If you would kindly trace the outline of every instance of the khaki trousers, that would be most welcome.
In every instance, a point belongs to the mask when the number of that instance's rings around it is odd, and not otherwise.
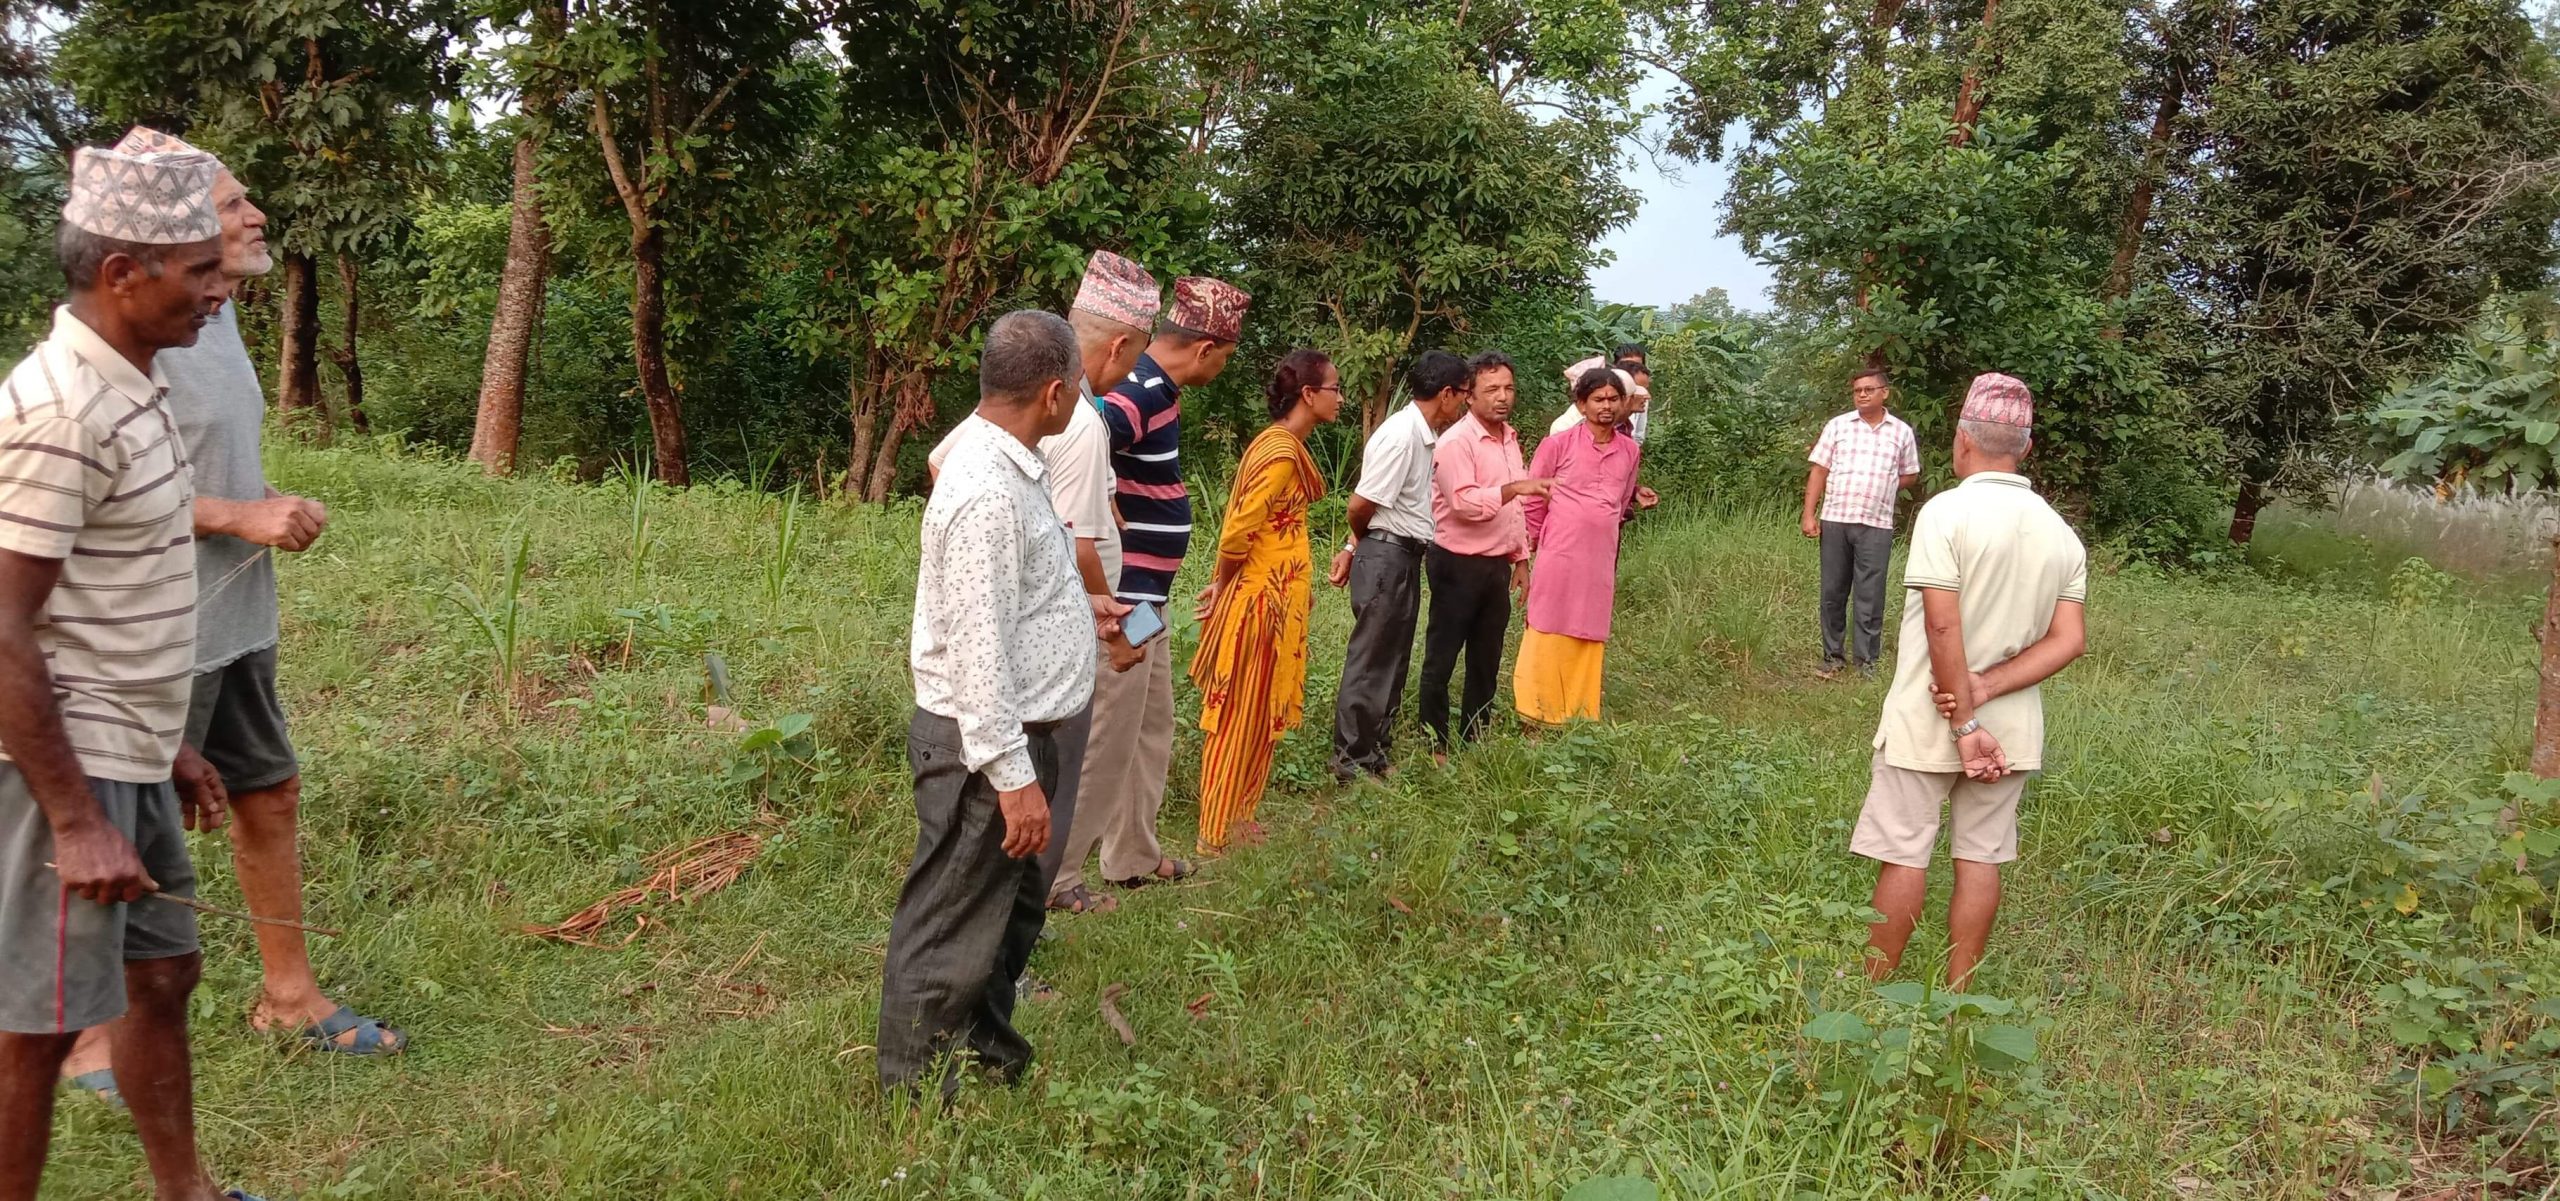
[[[1173,667],[1168,638],[1148,646],[1146,661],[1123,674],[1111,671],[1106,661],[1099,667],[1076,809],[1065,847],[1065,858],[1050,892],[1053,899],[1080,885],[1086,859],[1100,846],[1102,879],[1114,881],[1153,874],[1164,856],[1155,829],[1165,797],[1174,738]]]

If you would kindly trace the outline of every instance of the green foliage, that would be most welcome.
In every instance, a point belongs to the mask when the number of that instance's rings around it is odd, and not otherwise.
[[[2205,63],[2211,99],[2195,122],[2193,151],[2171,240],[2177,293],[2196,309],[2180,334],[2207,413],[2223,427],[2244,481],[2301,489],[2320,484],[2355,432],[2339,420],[2364,412],[2385,383],[2422,367],[2502,283],[2530,285],[2549,264],[2554,213],[2560,213],[2546,164],[2560,149],[2552,51],[2510,0],[2373,1],[2269,0],[2240,7],[2223,48]]]
[[[1829,1049],[1817,1071],[1820,1101],[1893,1134],[1908,1160],[1923,1165],[1952,1163],[1960,1155],[1979,1106],[2010,1114],[2030,1114],[2050,1102],[2051,1095],[2029,1071],[2039,1059],[2037,1022],[1985,1021],[2019,1015],[2021,1006],[2004,998],[1934,990],[1920,983],[1904,981],[1876,986],[1872,995],[1887,1006],[1881,1026],[1873,1026],[1849,1008],[1819,1012],[1799,1030],[1801,1037]]]
[[[1504,85],[1502,61],[1474,62],[1487,52],[1474,23],[1496,14],[1420,18],[1360,0],[1343,0],[1284,18],[1270,36],[1281,48],[1253,106],[1240,119],[1230,220],[1256,301],[1249,335],[1262,362],[1291,345],[1319,345],[1332,355],[1371,424],[1386,414],[1411,354],[1468,337],[1476,317],[1506,293],[1575,288],[1594,261],[1596,241],[1633,214],[1633,196],[1616,175],[1615,121],[1602,108],[1566,121],[1535,121]],[[1509,64],[1515,71],[1560,71],[1566,96],[1587,98],[1622,86],[1579,69],[1593,48],[1564,63]]]
[[[149,122],[171,127],[220,156],[270,216],[278,250],[311,255],[375,251],[386,244],[406,215],[408,196],[433,150],[429,106],[453,93],[460,81],[447,49],[469,32],[466,6],[453,0],[109,0],[83,4],[62,46],[58,69],[86,105],[117,122]]]
[[[2555,440],[2560,440],[2560,314],[2544,297],[2487,314],[2453,350],[2435,373],[2386,395],[2366,417],[2372,448],[2387,455],[2379,469],[2389,477],[2434,487],[2445,497],[2467,488],[2490,494],[2547,490],[2560,485],[2560,464],[2555,464]]]
[[[2080,170],[2078,151],[2049,143],[2031,123],[2013,116],[1987,116],[1971,139],[1953,146],[1944,117],[1909,113],[1879,140],[1858,126],[1801,127],[1769,154],[1737,169],[1729,219],[1749,247],[1775,257],[1782,302],[1838,331],[1838,350],[1819,370],[1844,385],[1850,364],[1878,356],[1895,367],[1899,407],[1929,445],[1946,445],[1967,381],[1981,371],[2003,371],[2027,381],[2039,401],[2033,473],[2100,538],[2143,556],[2177,560],[2194,555],[2214,531],[2219,440],[2163,373],[2153,348],[2116,337],[2117,310],[2096,298],[2098,269],[2066,187]]]

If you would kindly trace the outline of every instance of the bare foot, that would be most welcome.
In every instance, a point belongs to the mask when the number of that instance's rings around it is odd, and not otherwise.
[[[1450,756],[1447,752],[1435,750],[1431,753],[1435,767],[1446,768],[1450,762]]]
[[[1251,847],[1258,847],[1267,844],[1267,832],[1258,822],[1248,821],[1238,824],[1234,840],[1236,844]]]
[[[63,1063],[60,1074],[64,1080],[111,1068],[111,1045],[104,1025],[90,1027],[81,1031],[70,1054]]]

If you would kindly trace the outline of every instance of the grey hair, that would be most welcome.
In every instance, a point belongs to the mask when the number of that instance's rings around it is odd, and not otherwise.
[[[1080,349],[1097,349],[1116,337],[1127,336],[1143,341],[1148,332],[1135,326],[1076,307],[1067,313],[1067,321],[1075,331]]]
[[[1958,428],[1982,452],[1995,458],[2014,459],[2023,457],[2032,442],[2029,428],[2002,423],[1960,419]]]
[[[71,290],[77,292],[94,287],[105,262],[111,256],[123,254],[141,263],[149,277],[159,279],[168,256],[175,247],[168,245],[135,243],[98,234],[64,220],[58,227],[56,251],[58,263]]]
[[[1015,405],[1027,404],[1039,396],[1049,382],[1055,381],[1072,390],[1081,373],[1075,332],[1065,319],[1040,310],[1018,310],[999,317],[988,331],[980,365],[980,399],[996,399]]]

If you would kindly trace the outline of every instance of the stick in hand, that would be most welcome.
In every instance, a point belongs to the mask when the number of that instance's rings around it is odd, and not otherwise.
[[[283,919],[269,918],[222,908],[187,897],[160,892],[155,889],[146,896],[181,905],[202,914],[258,924],[290,928],[313,934],[330,937],[343,936],[342,930]],[[49,862],[43,865],[49,870],[55,869],[55,865]]]

